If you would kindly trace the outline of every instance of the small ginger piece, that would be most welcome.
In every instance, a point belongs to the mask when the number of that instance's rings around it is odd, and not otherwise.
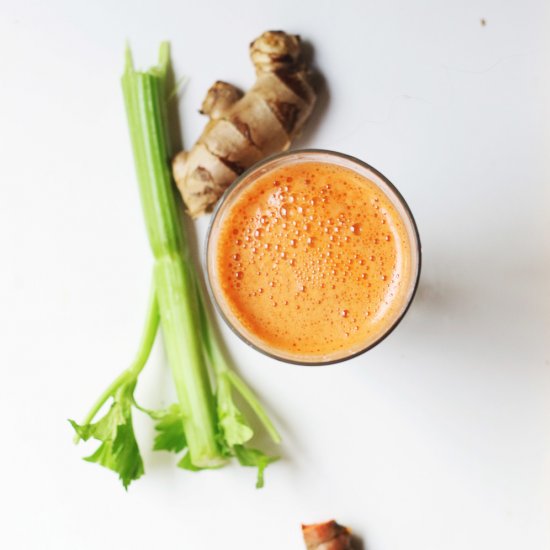
[[[347,528],[338,524],[335,520],[322,523],[307,525],[302,525],[302,531],[307,550],[352,550],[351,541],[351,531]]]
[[[316,93],[311,82],[311,73],[303,58],[302,46],[299,36],[288,34],[282,31],[267,31],[250,44],[250,55],[256,70],[257,79],[253,87],[245,94],[232,85],[218,80],[209,90],[202,104],[201,113],[208,115],[210,119],[197,142],[190,151],[182,151],[173,160],[173,175],[190,215],[195,218],[210,210],[228,186],[246,169],[266,156],[288,149],[292,140],[300,131],[313,109],[316,99]]]

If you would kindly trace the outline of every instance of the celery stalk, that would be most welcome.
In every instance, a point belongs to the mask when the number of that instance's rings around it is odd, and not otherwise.
[[[165,97],[167,62],[166,52],[168,45],[164,44],[161,49],[159,66],[154,70],[143,72],[135,71],[129,51],[122,84],[142,203],[150,244],[155,258],[154,279],[165,345],[183,417],[184,426],[191,462],[198,467],[217,466],[224,462],[215,439],[215,424],[211,390],[202,352],[198,327],[193,318],[198,308],[194,290],[194,281],[189,271],[189,257],[183,225],[180,220],[169,171],[164,105]]]
[[[125,488],[145,472],[133,429],[132,412],[134,406],[155,420],[157,433],[153,449],[174,452],[186,451],[178,466],[192,471],[220,466],[233,456],[244,466],[258,467],[257,487],[262,487],[265,466],[277,459],[247,445],[255,433],[233,400],[233,389],[243,397],[275,443],[280,443],[279,435],[251,389],[231,370],[222,352],[204,304],[204,297],[191,258],[187,234],[179,214],[179,206],[169,170],[169,148],[166,115],[168,95],[166,85],[169,62],[169,44],[163,43],[160,49],[159,64],[148,71],[136,71],[128,48],[122,83],[124,99],[143,211],[150,245],[154,257],[153,290],[145,329],[138,355],[133,365],[116,378],[95,403],[82,424],[70,421],[79,439],[87,440],[93,438],[101,442],[97,450],[84,460],[98,463],[117,472]],[[135,403],[134,392],[139,375],[147,360],[157,332],[159,317],[178,402],[161,411],[149,410]],[[91,423],[109,398],[113,401],[108,411],[99,421]]]

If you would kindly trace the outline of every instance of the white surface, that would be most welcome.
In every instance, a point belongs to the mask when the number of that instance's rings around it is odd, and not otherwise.
[[[367,550],[547,549],[550,545],[550,436],[549,261],[550,93],[549,14],[544,1],[302,2],[152,2],[140,8],[137,2],[0,2],[0,244],[3,256],[0,277],[0,410],[2,421],[2,452],[0,456],[1,549],[178,549],[301,549],[299,523],[338,517],[363,537]],[[206,88],[219,77],[247,87],[254,79],[246,48],[249,41],[268,27],[298,32],[315,45],[316,59],[329,84],[316,118],[300,145],[331,148],[360,156],[386,174],[404,194],[416,216],[424,246],[424,270],[418,298],[400,328],[378,348],[351,362],[328,368],[310,369],[278,364],[247,349],[225,329],[224,333],[241,371],[277,417],[284,436],[284,460],[267,469],[265,490],[255,491],[253,471],[234,467],[195,475],[175,469],[173,457],[149,451],[152,427],[142,419],[136,423],[148,473],[125,493],[113,473],[79,459],[90,448],[74,447],[67,417],[81,417],[103,387],[131,359],[139,336],[148,289],[151,260],[144,231],[119,86],[124,40],[129,37],[140,65],[153,62],[160,39],[171,39],[177,73],[192,78],[181,103],[186,144],[191,144],[205,122],[196,112]],[[170,399],[167,368],[159,345],[138,389],[141,400],[152,405]]]

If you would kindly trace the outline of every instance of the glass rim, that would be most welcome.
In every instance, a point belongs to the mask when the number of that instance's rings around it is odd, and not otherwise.
[[[382,342],[395,330],[407,313],[415,297],[419,284],[422,265],[422,251],[419,231],[414,217],[404,197],[390,180],[375,168],[366,162],[351,155],[327,149],[313,148],[305,148],[286,151],[269,156],[259,161],[247,169],[230,184],[218,200],[212,212],[206,235],[206,245],[203,259],[206,275],[207,291],[218,312],[230,330],[251,348],[271,358],[290,364],[302,366],[322,366],[340,363],[353,359],[367,352]],[[218,217],[230,195],[241,182],[257,171],[278,160],[299,155],[325,155],[346,160],[363,168],[377,176],[388,188],[395,197],[403,209],[412,229],[411,250],[416,250],[416,273],[409,287],[411,289],[404,308],[384,332],[376,339],[364,347],[345,356],[333,359],[308,361],[295,359],[283,356],[261,347],[251,340],[229,319],[219,301],[214,290],[209,264],[209,260],[213,229]],[[372,183],[386,194],[376,181]]]

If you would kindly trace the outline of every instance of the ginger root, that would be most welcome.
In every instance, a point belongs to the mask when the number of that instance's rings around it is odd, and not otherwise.
[[[201,136],[190,151],[182,151],[173,160],[173,175],[190,215],[195,218],[210,210],[228,186],[246,169],[266,156],[288,149],[292,140],[300,131],[312,111],[316,98],[316,93],[311,82],[311,72],[304,62],[300,37],[280,31],[267,31],[250,44],[250,55],[256,70],[257,79],[253,87],[245,94],[231,84],[219,80],[210,88],[202,104],[201,113],[208,115],[210,119]]]
[[[302,525],[302,531],[307,550],[351,550],[351,533],[349,529],[339,524],[336,521],[332,520],[320,524]]]

